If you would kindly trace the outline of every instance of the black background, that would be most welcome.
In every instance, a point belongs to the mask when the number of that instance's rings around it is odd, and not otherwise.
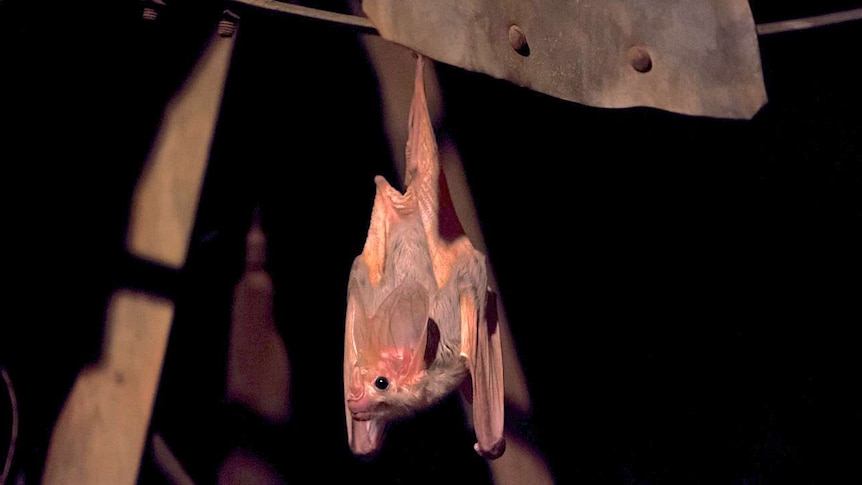
[[[438,64],[447,116],[443,123],[460,149],[533,400],[533,414],[513,419],[544,454],[558,483],[685,484],[845,483],[857,476],[862,412],[858,339],[862,168],[862,77],[858,69],[862,29],[859,22],[759,38],[769,103],[749,122],[688,117],[650,109],[602,110],[553,99],[482,75]],[[137,2],[4,2],[0,9],[0,105],[7,311],[0,332],[0,362],[12,374],[20,399],[21,431],[13,469],[37,484],[53,423],[80,368],[98,358],[105,305],[111,290],[138,277],[177,299],[176,316],[151,429],[162,433],[198,483],[212,483],[223,454],[241,445],[269,460],[290,483],[315,483],[345,477],[360,483],[489,482],[486,464],[471,451],[472,438],[454,398],[393,429],[378,460],[367,464],[351,458],[345,442],[341,381],[344,298],[349,265],[363,245],[376,173],[395,179],[382,126],[375,78],[353,30],[245,8],[186,268],[166,278],[137,266],[122,252],[129,198],[166,101],[189,71],[222,7],[196,0],[173,4],[158,23],[143,24]],[[269,237],[269,268],[276,290],[275,315],[292,363],[292,419],[274,427],[222,402],[232,286],[241,273],[245,232],[258,205]],[[751,2],[758,23],[860,6],[853,2]],[[162,483],[147,454],[140,482]],[[343,11],[339,1],[314,4]]]

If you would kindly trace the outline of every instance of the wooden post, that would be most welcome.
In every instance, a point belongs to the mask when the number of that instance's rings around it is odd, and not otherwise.
[[[136,483],[173,316],[174,302],[119,287],[113,295],[106,317],[102,357],[97,364],[81,372],[59,416],[51,438],[42,479],[42,484],[123,485]],[[128,251],[135,256],[176,269],[182,268],[185,262],[212,140],[234,44],[234,38],[220,35],[214,31],[207,46],[184,85],[166,107],[161,126],[133,197],[127,243]]]

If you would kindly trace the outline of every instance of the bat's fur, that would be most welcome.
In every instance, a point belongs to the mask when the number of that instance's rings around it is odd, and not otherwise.
[[[396,388],[380,391],[372,385],[380,365],[379,348],[365,341],[367,349],[357,349],[357,361],[362,367],[360,374],[365,393],[377,404],[374,414],[388,420],[398,419],[430,406],[458,387],[468,373],[467,361],[460,356],[460,309],[457,305],[459,297],[459,280],[471,286],[477,278],[484,281],[484,265],[474,260],[467,260],[446,286],[438,289],[432,266],[429,249],[420,219],[410,204],[403,204],[410,196],[390,195],[401,199],[396,210],[399,217],[398,223],[389,225],[386,231],[386,246],[383,275],[378,285],[370,285],[365,266],[360,257],[354,264],[349,289],[350,294],[362,291],[367,320],[376,317],[381,304],[396,288],[409,285],[422,286],[431,306],[428,315],[439,334],[433,343],[429,341],[428,345],[438,344],[432,351],[434,357],[426,369],[397,383]],[[394,376],[386,375],[387,379],[394,380]],[[364,329],[356,329],[359,334]]]
[[[444,362],[444,365],[433,366],[423,373],[419,381],[410,387],[404,387],[396,392],[392,392],[385,395],[381,392],[375,392],[383,404],[379,417],[384,419],[393,420],[404,418],[414,414],[420,410],[429,408],[458,387],[468,374],[466,362],[459,362],[461,358],[454,361]]]

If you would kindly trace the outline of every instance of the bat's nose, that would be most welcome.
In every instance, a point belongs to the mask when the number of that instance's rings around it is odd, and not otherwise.
[[[347,404],[348,409],[355,419],[368,419],[368,415],[372,408],[374,403],[372,401],[370,397],[363,395],[356,398],[348,397]]]
[[[352,385],[348,391],[347,398],[347,402],[353,402],[361,400],[364,396],[364,389],[361,387],[352,387]]]

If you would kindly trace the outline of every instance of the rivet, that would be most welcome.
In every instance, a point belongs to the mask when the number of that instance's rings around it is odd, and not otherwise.
[[[510,26],[508,34],[510,44],[513,50],[522,56],[526,57],[530,55],[530,48],[525,34],[519,26],[513,24]]]
[[[644,47],[638,46],[633,46],[628,51],[628,60],[633,69],[641,73],[649,72],[652,68],[652,60],[650,54]]]

